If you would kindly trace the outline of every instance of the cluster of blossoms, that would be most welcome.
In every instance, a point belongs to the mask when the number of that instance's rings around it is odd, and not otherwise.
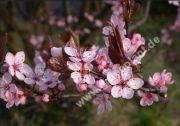
[[[173,40],[173,33],[179,33],[180,31],[180,6],[179,5],[180,1],[169,1],[169,3],[171,3],[176,6],[178,6],[177,10],[177,14],[176,19],[173,25],[172,25],[167,28],[162,29],[161,33],[162,35],[162,42],[163,42],[168,45],[171,45]]]
[[[96,18],[92,15],[86,12],[84,12],[84,17],[85,21],[90,24],[91,27],[84,27],[82,28],[78,27],[74,28],[73,26],[77,26],[78,23],[80,23],[78,17],[75,15],[69,14],[66,18],[60,17],[55,16],[57,15],[52,14],[46,18],[44,17],[40,17],[39,19],[35,19],[34,22],[34,24],[46,24],[50,27],[56,28],[55,27],[63,29],[66,32],[70,32],[71,30],[75,31],[77,35],[81,35],[81,36],[90,34],[92,28],[101,28],[103,24],[101,20]],[[43,34],[39,34],[35,35],[34,34],[30,36],[30,43],[38,48],[42,45],[45,39],[45,36]]]
[[[132,99],[137,94],[141,97],[140,104],[141,106],[152,105],[153,101],[158,101],[158,97],[167,92],[167,86],[173,84],[172,75],[171,73],[165,70],[161,73],[156,73],[145,83],[141,76],[139,76],[141,69],[140,67],[142,58],[145,56],[145,52],[137,55],[136,54],[145,44],[145,40],[139,33],[135,33],[131,36],[129,36],[125,27],[127,22],[124,19],[123,10],[128,9],[122,5],[130,4],[123,0],[123,3],[119,3],[120,11],[115,7],[113,15],[111,16],[110,25],[103,28],[104,39],[106,47],[101,48],[94,45],[91,47],[80,47],[79,42],[74,34],[70,40],[60,47],[50,47],[40,52],[37,51],[34,58],[35,68],[33,69],[28,65],[24,63],[25,59],[25,55],[24,52],[18,52],[15,56],[11,53],[7,53],[5,59],[5,63],[4,67],[9,69],[4,73],[0,82],[1,88],[1,98],[7,102],[8,109],[14,105],[25,104],[26,99],[29,97],[40,98],[41,101],[48,102],[52,100],[58,100],[65,97],[63,93],[65,86],[62,82],[70,78],[72,79],[77,90],[80,95],[94,89],[99,89],[99,92],[95,96],[93,103],[98,105],[97,113],[99,114],[103,113],[105,109],[111,111],[112,109],[110,98]],[[10,83],[14,77],[14,84]],[[89,15],[85,15],[90,19]]]

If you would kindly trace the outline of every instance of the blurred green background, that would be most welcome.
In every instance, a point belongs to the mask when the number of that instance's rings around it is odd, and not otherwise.
[[[175,84],[169,88],[167,100],[162,99],[159,103],[155,103],[150,107],[141,107],[139,104],[139,97],[132,100],[112,99],[113,111],[111,112],[106,112],[102,115],[98,116],[96,114],[96,106],[90,102],[86,102],[85,106],[81,108],[74,104],[81,98],[71,98],[48,104],[32,102],[24,106],[14,107],[9,110],[5,108],[5,103],[0,100],[0,126],[100,126],[174,126],[180,126],[180,51],[180,46],[179,42],[180,38],[180,34],[176,33],[174,36],[172,45],[168,46],[161,42],[146,55],[143,61],[144,66],[143,73],[145,78],[157,71],[161,71],[165,68],[169,71],[173,72],[173,77],[175,81]],[[103,26],[107,25],[106,20],[109,19],[111,12],[111,6],[103,3],[101,0],[0,0],[0,36],[2,37],[7,33],[8,40],[7,51],[17,52],[17,51],[22,50],[26,51],[28,64],[32,64],[31,59],[34,55],[33,50],[37,49],[31,45],[29,41],[31,34],[43,33],[46,37],[46,41],[48,41],[48,36],[51,36],[56,45],[59,45],[58,40],[58,33],[64,33],[64,29],[55,27],[49,27],[46,23],[34,24],[33,20],[40,17],[43,15],[46,17],[48,13],[54,12],[55,15],[65,17],[69,14],[75,13],[80,21],[76,24],[73,24],[72,27],[83,27],[88,25],[88,22],[81,19],[84,11],[95,14],[93,15],[103,21]],[[147,41],[156,37],[162,38],[160,33],[161,29],[173,23],[176,17],[176,7],[168,4],[167,0],[152,0],[150,14],[146,22],[141,26],[136,29],[135,31],[143,35]],[[92,43],[103,45],[103,38],[96,39],[97,36],[101,36],[102,29],[97,28],[91,28],[92,32],[88,35],[81,36],[81,44]],[[146,1],[137,0],[141,3],[142,7],[134,17],[133,22],[139,21],[143,17]]]

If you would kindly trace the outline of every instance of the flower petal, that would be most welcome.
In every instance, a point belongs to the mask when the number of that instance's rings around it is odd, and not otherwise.
[[[15,73],[16,77],[20,80],[24,80],[25,79],[24,75],[20,72],[19,71],[15,71]]]
[[[118,98],[121,97],[121,93],[122,89],[120,86],[113,86],[111,90],[111,94],[114,98]]]
[[[83,54],[83,61],[86,62],[92,62],[94,60],[96,53],[97,52],[91,51],[85,51]]]
[[[76,49],[71,47],[65,47],[64,49],[65,53],[69,55],[70,56],[77,56],[78,53]]]
[[[78,63],[72,63],[74,62],[67,61],[67,65],[69,68],[70,69],[74,71],[80,71],[82,68],[82,64],[77,62]]]
[[[24,62],[25,60],[25,53],[22,51],[18,52],[17,52],[15,56],[15,63],[19,63],[20,64]]]
[[[6,83],[10,83],[12,80],[12,79],[11,75],[7,72],[3,75],[2,79],[3,77],[3,79]]]
[[[35,84],[35,81],[31,78],[25,78],[24,81],[25,83],[31,85]]]
[[[91,74],[87,74],[85,75],[84,76],[84,81],[88,84],[95,84],[95,79]]]
[[[103,113],[105,109],[105,105],[103,104],[99,104],[99,105],[97,109],[97,113],[98,115]]]
[[[73,79],[74,83],[79,84],[82,80],[81,74],[78,72],[74,72],[72,73],[71,74],[71,78]]]
[[[131,99],[134,95],[134,90],[132,88],[124,87],[122,90],[122,94],[121,92],[122,98],[128,99]]]
[[[15,64],[14,63],[15,59],[13,54],[9,52],[8,52],[5,57],[5,62],[9,65]]]
[[[138,89],[142,87],[144,83],[144,81],[142,79],[138,78],[133,78],[131,79],[127,82],[127,84],[128,86],[133,89]]]
[[[120,73],[119,73],[115,71],[111,71],[107,73],[107,78],[108,82],[112,85],[116,85],[117,84],[120,82]]]
[[[44,63],[40,63],[36,65],[35,68],[35,74],[39,76],[43,75],[45,68],[45,64]]]
[[[126,67],[122,67],[120,71],[121,71],[121,77],[124,81],[129,80],[132,76],[132,68],[128,66]]]

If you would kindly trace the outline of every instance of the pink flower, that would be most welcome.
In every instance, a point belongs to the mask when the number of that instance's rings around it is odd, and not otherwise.
[[[173,84],[174,82],[174,80],[172,80],[172,73],[170,72],[166,72],[166,69],[164,70],[163,71],[161,74],[163,79],[164,78],[166,84],[168,85],[169,84]]]
[[[35,51],[35,56],[33,60],[35,64],[44,63],[44,61],[42,57],[43,56],[41,56],[39,51]]]
[[[174,4],[172,5],[179,6],[180,5],[180,1],[176,0],[169,0],[169,4]]]
[[[42,77],[38,85],[39,85],[39,89],[42,90],[46,90],[48,88],[53,88],[58,84],[60,83],[59,79],[58,79],[60,75],[60,74],[49,69],[46,69],[43,76]]]
[[[15,76],[20,80],[24,80],[23,69],[23,68],[25,65],[24,63],[25,59],[25,55],[23,51],[16,53],[15,57],[11,52],[10,54],[10,52],[6,54],[5,61],[9,66],[8,71],[9,69],[9,73],[13,76]]]
[[[58,85],[58,89],[61,91],[64,91],[65,89],[65,85],[62,83]]]
[[[26,69],[26,75],[25,73],[26,77],[24,80],[25,83],[30,85],[39,84],[40,81],[44,73],[45,65],[46,64],[40,63],[36,65],[35,68],[34,73],[31,68]]]
[[[91,33],[90,29],[86,28],[83,29],[84,33],[89,34]]]
[[[93,22],[94,21],[94,17],[86,12],[85,11],[84,16],[88,21]]]
[[[45,38],[44,35],[32,35],[30,39],[30,43],[34,46],[36,46],[40,47],[43,42]]]
[[[131,39],[132,43],[133,44],[138,47],[141,45],[144,45],[145,43],[145,41],[143,37],[139,34],[134,34],[132,40]]]
[[[23,92],[17,88],[15,84],[11,84],[11,81],[12,79],[9,73],[5,73],[3,76],[3,77],[0,81],[0,88],[1,88],[0,92],[0,96],[3,100],[7,102],[6,106],[7,108],[11,108],[14,105],[18,106],[20,104],[25,104],[26,100],[26,97],[25,97]]]
[[[168,30],[164,29],[161,30],[162,37],[161,35],[162,42],[168,45],[171,45],[172,43],[172,36]]]
[[[82,92],[88,91],[87,90],[88,86],[86,85],[88,84],[80,83],[78,84],[76,84],[77,91]]]
[[[48,20],[48,24],[52,26],[56,24],[56,18],[58,17],[54,16],[50,16]]]
[[[109,95],[104,93],[102,94],[97,95],[97,96],[93,101],[93,103],[98,105],[97,112],[97,114],[102,114],[103,113],[105,109],[109,111],[112,111],[112,106],[110,101],[109,100]]]
[[[9,93],[10,86],[12,79],[11,75],[7,72],[1,77],[3,78],[0,78],[0,97],[5,100],[7,100],[10,92]]]
[[[93,68],[92,64],[88,63],[85,63],[84,65],[81,63],[75,63],[68,61],[67,64],[70,70],[71,69],[73,71],[75,71],[71,73],[71,77],[76,84],[82,83],[93,84],[95,83],[95,79],[91,73],[90,73]]]
[[[157,72],[155,73],[154,74],[152,77],[149,77],[148,81],[150,85],[157,87],[159,90],[160,88],[160,91],[164,93],[167,92],[167,85],[174,83],[174,81],[172,81],[172,73],[168,72],[167,73],[165,69],[162,73]]]
[[[67,20],[67,22],[71,24],[71,23],[75,22],[76,24],[78,22],[78,18],[76,16],[72,15],[68,15]]]
[[[140,101],[140,105],[143,106],[149,106],[153,104],[153,102],[158,102],[159,100],[158,96],[159,95],[148,92],[144,92],[140,90],[139,89],[138,94],[141,98],[142,97]]]
[[[130,67],[124,67],[118,70],[114,70],[107,73],[107,79],[111,85],[113,85],[112,89],[111,90],[111,94],[114,98],[118,98],[121,97],[127,99],[131,99],[133,97],[134,93],[134,89],[138,89],[142,87],[144,83],[142,79],[138,78],[134,78],[132,72],[132,68]]]
[[[102,26],[103,25],[101,20],[97,19],[95,21],[95,26],[101,28]]]
[[[43,94],[42,98],[42,102],[43,101],[47,103],[49,102],[49,95],[47,94]]]
[[[123,19],[118,16],[114,14],[111,16],[111,22],[115,27],[118,26],[121,38],[122,39],[124,39],[126,34],[126,31],[124,27],[125,25],[125,21],[124,23]],[[111,26],[107,26],[103,28],[103,33],[104,35],[108,35],[112,33],[112,31],[113,31]]]
[[[146,52],[145,50],[142,54],[138,54],[138,55],[136,54],[134,58],[134,55],[135,53],[139,47],[140,46],[145,44],[144,42],[144,38],[143,38],[138,34],[136,34],[134,38],[133,36],[132,42],[129,38],[125,38],[121,41],[123,42],[123,46],[125,54],[125,56],[129,59],[131,59],[132,63],[135,65],[141,64],[141,59],[145,56]]]
[[[63,17],[61,20],[60,18],[57,22],[57,26],[60,27],[65,27],[66,25],[65,19]]]
[[[95,85],[96,83],[96,87],[101,89],[105,87],[106,83],[105,84],[104,80],[100,79],[101,80],[96,81]]]
[[[94,59],[96,55],[96,51],[93,50],[89,51],[80,52],[75,49],[76,48],[69,47],[65,47],[64,49],[66,54],[70,56],[71,57],[69,57],[72,62],[92,62]]]

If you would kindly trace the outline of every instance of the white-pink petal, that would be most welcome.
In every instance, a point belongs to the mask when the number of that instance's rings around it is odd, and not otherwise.
[[[71,47],[65,47],[64,49],[65,53],[69,55],[70,56],[77,56],[78,53],[76,49]]]
[[[128,87],[124,87],[122,90],[121,94],[122,96],[122,98],[129,99],[131,99],[134,95],[134,90],[133,89]]]
[[[16,77],[20,80],[24,80],[25,79],[24,75],[20,72],[19,71],[15,71],[15,73]]]
[[[120,73],[117,72],[119,71],[111,71],[107,73],[107,79],[110,84],[113,85],[119,84],[121,80],[120,81],[121,77],[120,79]]]
[[[22,51],[18,52],[17,52],[15,56],[15,63],[19,63],[20,64],[24,62],[25,60],[25,53]]]
[[[94,79],[93,75],[89,74],[85,74],[87,75],[84,75],[84,82],[86,82],[88,84],[95,84],[95,77]]]
[[[141,88],[144,84],[144,81],[142,79],[138,78],[133,78],[131,79],[127,82],[127,84],[128,86],[133,89],[137,89]]]
[[[82,68],[82,64],[77,62],[75,63],[68,61],[67,60],[67,64],[68,68],[74,71],[80,71]]]
[[[80,73],[78,72],[73,72],[72,74],[71,72],[71,77],[76,84],[78,84],[82,81],[82,77]]]
[[[113,86],[111,90],[111,94],[114,98],[118,98],[121,97],[122,87],[118,86]]]
[[[5,62],[9,65],[10,65],[14,64],[15,60],[14,55],[12,53],[8,52],[5,57]]]

